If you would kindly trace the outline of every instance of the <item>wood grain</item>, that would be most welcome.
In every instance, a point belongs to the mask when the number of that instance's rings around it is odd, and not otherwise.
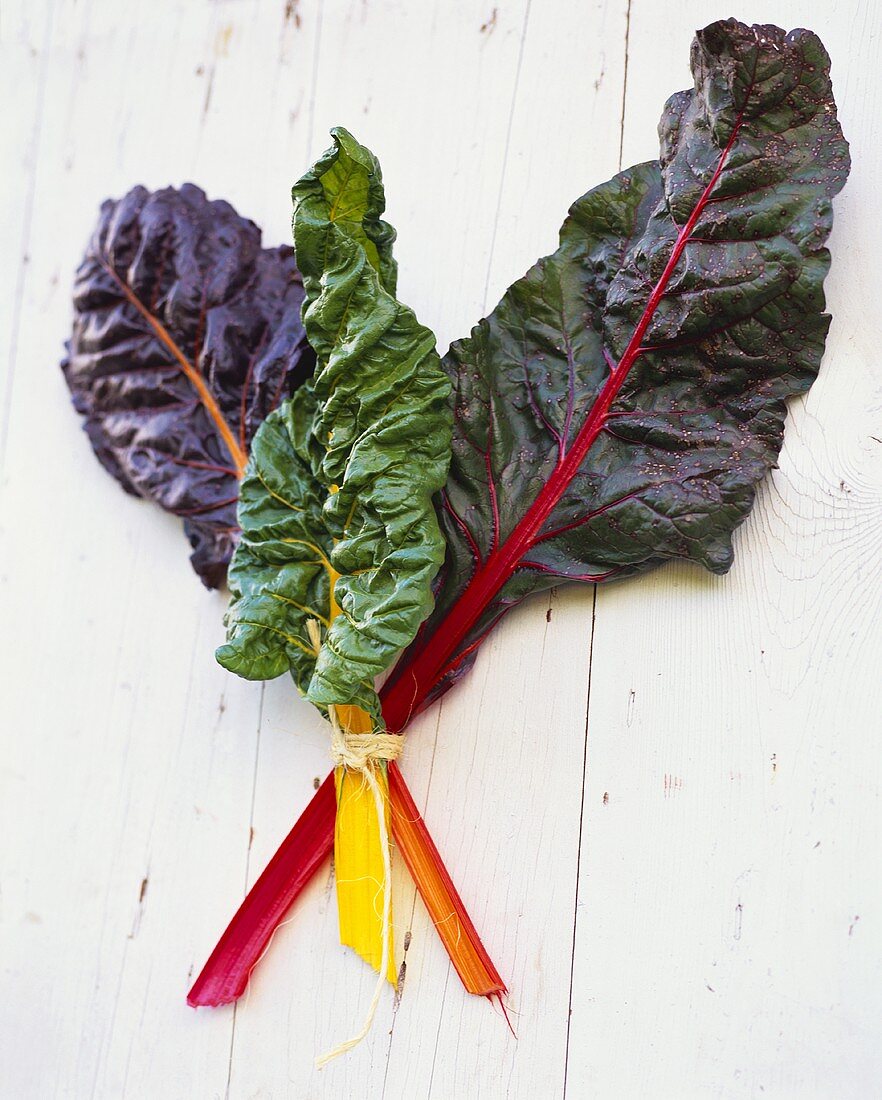
[[[328,767],[326,731],[286,681],[248,685],[214,664],[224,600],[201,589],[190,570],[179,523],[120,493],[95,462],[72,414],[57,364],[70,322],[71,278],[102,197],[191,179],[262,224],[268,245],[289,239],[290,184],[326,145],[329,126],[343,123],[379,154],[398,240],[401,295],[445,345],[472,325],[537,256],[550,251],[569,203],[624,164],[654,156],[662,100],[687,82],[691,32],[717,14],[700,0],[658,6],[645,0],[457,0],[452,4],[372,0],[115,3],[17,0],[0,11],[3,177],[0,210],[0,353],[2,357],[2,754],[0,778],[0,1098],[331,1098],[753,1098],[865,1100],[882,1081],[882,986],[880,586],[882,390],[876,345],[882,285],[880,45],[875,8],[865,1],[744,3],[738,17],[817,29],[834,58],[834,81],[855,168],[837,207],[828,298],[834,321],[819,383],[792,410],[782,458],[736,541],[737,564],[725,579],[682,565],[599,591],[564,589],[525,605],[487,642],[469,679],[413,725],[403,766],[426,819],[510,991],[514,1039],[498,1012],[463,992],[404,870],[395,869],[396,941],[408,944],[402,997],[384,997],[370,1040],[319,1074],[312,1059],[361,1020],[373,974],[338,943],[330,867],[304,893],[236,1008],[194,1012],[184,1002],[188,979]]]

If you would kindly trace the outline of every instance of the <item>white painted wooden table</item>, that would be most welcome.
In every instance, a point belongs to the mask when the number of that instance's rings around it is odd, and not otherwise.
[[[0,837],[0,1098],[34,1098],[554,1098],[869,1098],[882,1096],[882,737],[880,579],[882,504],[882,217],[882,32],[874,0],[742,3],[738,17],[817,29],[833,56],[835,86],[855,169],[837,205],[828,300],[835,318],[819,383],[793,409],[781,461],[736,541],[737,565],[723,580],[682,564],[600,591],[570,589],[529,603],[491,638],[469,680],[414,726],[403,766],[510,993],[516,1041],[488,1003],[465,996],[403,870],[395,882],[399,944],[411,930],[403,997],[385,996],[370,1041],[320,1074],[312,1056],[349,1032],[368,1000],[373,974],[337,942],[329,871],[308,888],[237,1009],[193,1012],[183,1002],[190,976],[328,767],[326,733],[286,680],[260,687],[229,676],[214,662],[225,598],[204,592],[191,572],[179,523],[122,494],[98,466],[71,410],[57,364],[69,326],[71,277],[103,196],[192,179],[263,225],[267,244],[288,240],[289,187],[342,122],[381,156],[399,248],[401,294],[446,344],[466,330],[537,256],[551,250],[569,202],[620,167],[656,155],[655,127],[665,96],[687,84],[692,29],[730,11],[699,0],[454,0],[246,0],[210,3],[2,0],[0,282],[3,401]]]

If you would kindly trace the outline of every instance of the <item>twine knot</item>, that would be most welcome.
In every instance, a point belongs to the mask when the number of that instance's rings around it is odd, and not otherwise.
[[[343,729],[339,722],[332,720],[331,754],[335,764],[357,771],[363,772],[376,761],[395,761],[401,754],[404,737],[383,732],[359,733],[351,733]]]

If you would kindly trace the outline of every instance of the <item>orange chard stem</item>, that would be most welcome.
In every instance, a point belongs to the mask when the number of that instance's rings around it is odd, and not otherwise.
[[[500,999],[507,991],[474,926],[395,762],[388,765],[392,834],[449,956],[464,986],[469,993]]]

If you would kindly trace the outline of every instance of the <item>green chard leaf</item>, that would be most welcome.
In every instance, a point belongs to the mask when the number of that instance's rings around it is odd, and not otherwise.
[[[492,314],[452,348],[444,363],[454,383],[453,462],[438,511],[448,547],[433,613],[383,689],[386,724],[394,730],[463,675],[491,627],[526,595],[566,581],[597,582],[641,572],[672,558],[689,558],[720,574],[733,562],[732,533],[751,510],[757,484],[775,462],[782,443],[787,398],[807,391],[818,372],[830,319],[824,312],[823,281],[831,262],[825,243],[832,227],[832,198],[844,185],[849,169],[848,149],[837,120],[826,52],[815,34],[726,20],[699,31],[692,47],[693,88],[669,99],[660,122],[661,161],[631,168],[576,201],[561,231],[560,247],[510,288]]]
[[[334,145],[293,188],[295,248],[305,287],[304,326],[318,361],[314,379],[269,417],[256,435],[240,497],[242,537],[229,571],[232,600],[227,616],[228,642],[217,651],[220,664],[249,679],[268,679],[290,670],[301,691],[317,706],[358,705],[380,720],[374,680],[412,640],[432,606],[432,583],[445,552],[432,501],[448,474],[452,425],[449,382],[435,350],[435,338],[395,296],[394,229],[380,218],[385,203],[380,170],[375,158],[343,129],[333,130]],[[309,618],[321,623],[322,645],[316,655],[306,628]]]

